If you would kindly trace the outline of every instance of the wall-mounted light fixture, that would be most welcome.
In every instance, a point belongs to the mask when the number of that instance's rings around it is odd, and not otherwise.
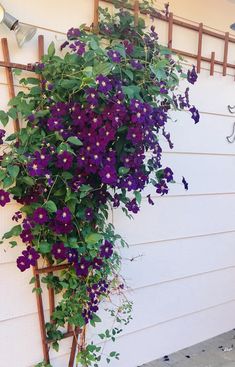
[[[0,4],[0,23],[4,24],[7,27],[11,30],[15,32],[16,39],[19,47],[22,47],[24,43],[32,39],[35,34],[37,30],[35,27],[29,26],[21,23],[14,17],[5,11],[4,7]]]

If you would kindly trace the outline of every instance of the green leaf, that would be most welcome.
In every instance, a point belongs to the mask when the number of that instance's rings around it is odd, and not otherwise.
[[[13,227],[10,231],[5,233],[2,238],[4,239],[8,239],[14,236],[19,236],[19,235],[22,231],[21,225],[17,225]]]
[[[68,180],[73,178],[73,174],[72,174],[69,172],[63,172],[62,175],[63,178]]]
[[[24,176],[26,177],[22,177],[21,180],[21,181],[30,186],[33,186],[35,182],[33,178],[28,176]]]
[[[40,84],[40,80],[37,78],[30,77],[26,79],[27,84],[26,82],[25,84],[39,85]]]
[[[124,86],[122,87],[123,91],[130,99],[135,98],[140,98],[140,88],[138,86],[134,85],[129,85],[131,86]]]
[[[67,139],[67,143],[68,142],[74,145],[78,146],[82,146],[83,144],[81,140],[74,136],[70,137]]]
[[[0,170],[0,181],[2,181],[6,175],[6,171],[2,170]]]
[[[8,171],[11,177],[15,179],[18,175],[20,170],[19,166],[13,165],[14,166],[9,166],[7,167],[7,171]]]
[[[14,75],[17,76],[21,75],[22,71],[23,70],[19,69],[16,68],[12,70]]]
[[[69,80],[71,79],[66,79],[62,80],[60,84],[61,86],[62,87],[66,89],[71,89],[77,86],[78,87],[80,86],[81,82],[75,79]]]
[[[8,141],[12,141],[15,140],[18,134],[16,133],[14,133],[10,135],[4,140]]]
[[[55,43],[53,42],[51,42],[48,48],[48,52],[47,52],[49,57],[51,57],[55,55]]]
[[[17,246],[17,242],[15,241],[10,241],[9,243],[11,244],[11,248],[13,248]]]
[[[95,76],[101,74],[105,76],[109,74],[113,67],[113,65],[112,64],[107,62],[102,62],[104,63],[100,63],[95,66],[94,65],[93,71]]]
[[[133,81],[134,77],[134,75],[132,71],[128,69],[123,69],[122,71],[126,74],[131,81]]]
[[[42,254],[46,254],[50,252],[52,247],[53,246],[49,243],[45,241],[44,241],[40,243],[39,246],[39,250]]]
[[[11,186],[14,182],[14,178],[12,177],[7,176],[7,178],[6,176],[3,180],[3,188],[7,188]]]
[[[98,233],[91,233],[85,237],[85,242],[89,245],[93,245],[99,242],[103,237],[103,235]]]
[[[15,107],[13,107],[8,110],[8,114],[13,120],[17,119],[17,111]]]
[[[118,170],[119,175],[123,175],[127,174],[130,170],[130,168],[124,167],[120,167]]]
[[[7,114],[8,113],[3,112],[5,111],[0,110],[0,122],[4,125],[2,126],[6,126],[9,120],[9,118]]]
[[[140,192],[136,191],[134,193],[136,200],[139,205],[141,204],[142,197]]]
[[[52,201],[51,200],[47,201],[44,205],[44,207],[48,212],[53,213],[57,211],[57,207],[55,203]]]

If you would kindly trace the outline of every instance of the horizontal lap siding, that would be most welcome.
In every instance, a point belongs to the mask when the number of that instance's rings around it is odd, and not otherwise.
[[[189,113],[173,113],[167,128],[170,132],[174,143],[174,150],[170,150],[166,142],[161,141],[163,149],[163,164],[173,169],[177,183],[172,186],[168,197],[159,198],[153,189],[147,189],[145,194],[151,193],[156,206],[149,206],[144,198],[142,205],[142,211],[129,222],[118,209],[113,212],[114,224],[118,230],[129,242],[130,248],[121,250],[124,259],[122,273],[130,287],[127,296],[134,301],[133,322],[125,329],[122,336],[118,338],[117,345],[107,344],[107,351],[117,350],[121,352],[120,363],[112,362],[112,367],[136,367],[143,363],[203,340],[230,329],[234,326],[235,291],[234,287],[235,267],[235,227],[234,223],[235,205],[234,167],[235,153],[234,145],[227,144],[226,137],[231,134],[234,119],[227,110],[227,104],[233,104],[234,86],[233,77],[223,78],[220,73],[210,78],[207,70],[203,70],[196,85],[191,88],[191,101],[198,107],[201,114],[201,123],[194,125]],[[0,293],[5,295],[0,307],[0,367],[9,366],[9,355],[11,356],[10,365],[20,367],[33,367],[42,357],[35,298],[28,283],[32,275],[30,272],[21,274],[16,268],[15,259],[24,247],[20,243],[17,248],[11,249],[6,242],[0,248]],[[4,0],[3,5],[23,21],[54,30],[65,32],[68,28],[86,22],[89,26],[92,22],[92,0],[60,2],[60,8],[55,0],[48,2],[44,0],[38,5],[26,0],[21,8],[15,0],[10,3]],[[37,59],[37,42],[36,38],[21,50],[16,48],[14,36],[1,27],[1,36],[7,36],[13,61],[22,63],[33,62]],[[197,48],[197,37],[195,33],[176,29],[172,46],[194,52]],[[52,367],[64,367],[67,362],[71,340],[65,340],[62,344],[59,354],[52,352]],[[9,229],[12,215],[18,208],[17,204],[12,204],[0,211],[0,235]],[[0,81],[1,109],[7,107],[8,95],[4,70],[0,67]],[[46,48],[52,39],[58,48],[63,41],[65,35],[40,29],[39,33],[44,34]],[[220,43],[207,38],[203,44],[204,52],[210,53],[214,47],[218,58],[223,58],[223,48]],[[167,23],[156,21],[156,25],[162,42],[167,42]],[[189,191],[185,192],[181,184],[182,174],[189,180]],[[15,77],[15,85],[19,85],[19,77]],[[183,83],[180,88],[183,92],[187,84]],[[12,127],[8,125],[8,133],[12,133]],[[48,304],[45,299],[44,306],[48,311]],[[104,328],[109,326],[106,317]],[[14,344],[14,355],[10,352]]]

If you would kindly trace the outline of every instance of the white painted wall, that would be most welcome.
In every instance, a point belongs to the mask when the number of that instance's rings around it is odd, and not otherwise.
[[[173,185],[169,197],[155,198],[156,204],[152,207],[143,202],[141,213],[131,223],[117,210],[113,212],[114,223],[117,229],[129,242],[130,248],[125,250],[124,257],[129,258],[144,255],[134,262],[124,261],[123,273],[131,288],[128,297],[134,300],[134,320],[126,329],[115,345],[107,345],[107,349],[121,351],[120,363],[112,362],[112,367],[137,367],[143,363],[188,346],[233,328],[235,321],[235,288],[234,284],[235,272],[235,227],[234,223],[235,209],[235,145],[228,145],[226,138],[231,132],[234,119],[227,111],[226,104],[234,104],[234,91],[235,85],[233,71],[229,71],[230,75],[222,77],[219,67],[215,76],[211,78],[204,65],[198,84],[191,88],[191,99],[198,106],[201,113],[201,122],[195,127],[187,113],[176,114],[178,122],[168,124],[176,148],[171,152],[164,142],[164,162],[170,164],[179,180],[185,174],[190,184],[190,189],[186,194],[181,185]],[[39,330],[35,299],[28,284],[31,274],[19,272],[14,263],[17,254],[21,252],[20,247],[10,251],[6,243],[0,247],[0,367],[31,367],[42,358]],[[56,37],[57,44],[61,43],[64,36],[57,31],[65,32],[69,27],[92,22],[92,0],[45,1],[33,2],[29,0],[13,1],[2,0],[5,6],[24,21],[46,28],[40,29],[40,33],[45,35],[46,45]],[[7,36],[13,61],[26,63],[37,60],[36,39],[28,44],[21,50],[17,48],[14,37],[0,26],[0,37]],[[182,33],[182,29],[174,33],[173,46],[196,53],[197,45],[197,36],[191,32]],[[70,344],[70,339],[63,342],[59,353],[52,352],[52,367],[66,367]],[[10,227],[12,213],[17,209],[16,205],[12,204],[0,210],[0,235]],[[204,44],[204,53],[216,50],[218,58],[222,59],[223,50],[221,42],[207,38]],[[6,107],[8,99],[7,87],[3,69],[0,69],[0,81],[1,109]],[[209,6],[200,7],[204,1],[193,2],[199,23],[207,17],[209,22]],[[188,16],[189,10],[183,6],[182,1],[172,0],[173,11],[182,16]],[[166,23],[156,22],[162,43],[167,40]],[[222,30],[232,13],[228,6],[220,17]],[[234,63],[233,50],[229,53],[230,61]],[[223,6],[232,5],[223,0]],[[45,301],[45,310],[49,306]]]

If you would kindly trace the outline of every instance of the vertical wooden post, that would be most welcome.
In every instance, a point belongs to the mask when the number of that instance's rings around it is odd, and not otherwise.
[[[138,26],[139,16],[139,10],[140,12],[139,5],[139,0],[135,0],[134,7],[134,26],[136,27]]]
[[[11,67],[5,67],[6,77],[8,86],[8,90],[10,99],[15,97],[14,84],[13,76]],[[2,48],[4,61],[7,63],[10,63],[10,57],[9,52],[8,43],[6,38],[2,38],[1,41]],[[19,131],[20,127],[18,118],[14,120],[13,119],[13,124],[14,130],[15,132]]]
[[[172,45],[173,33],[173,13],[170,12],[169,15],[168,31],[168,48],[171,49],[172,49]]]
[[[50,363],[49,352],[48,345],[46,340],[45,321],[44,315],[43,304],[41,293],[40,293],[36,291],[36,298],[37,304],[38,314],[40,329],[41,339],[42,343],[43,353],[44,359],[46,363]],[[37,263],[35,267],[33,267],[33,272],[35,280],[35,288],[38,289],[40,288],[40,277],[36,270],[38,269],[38,266]]]
[[[226,76],[227,72],[227,66],[228,50],[229,34],[229,32],[226,32],[225,35],[224,51],[223,66],[223,76]]]
[[[215,57],[215,52],[211,52],[211,56],[210,69],[210,75],[213,76],[214,75],[214,71]]]
[[[76,354],[77,343],[78,335],[78,331],[79,330],[75,329],[73,338],[71,350],[70,355],[69,363],[68,367],[74,367],[74,362]]]
[[[200,73],[201,69],[201,64],[202,48],[202,44],[203,28],[203,23],[200,23],[199,26],[198,41],[198,45],[197,62],[197,72]]]
[[[94,0],[94,16],[93,25],[94,33],[97,33],[98,35],[99,29],[99,0]]]

